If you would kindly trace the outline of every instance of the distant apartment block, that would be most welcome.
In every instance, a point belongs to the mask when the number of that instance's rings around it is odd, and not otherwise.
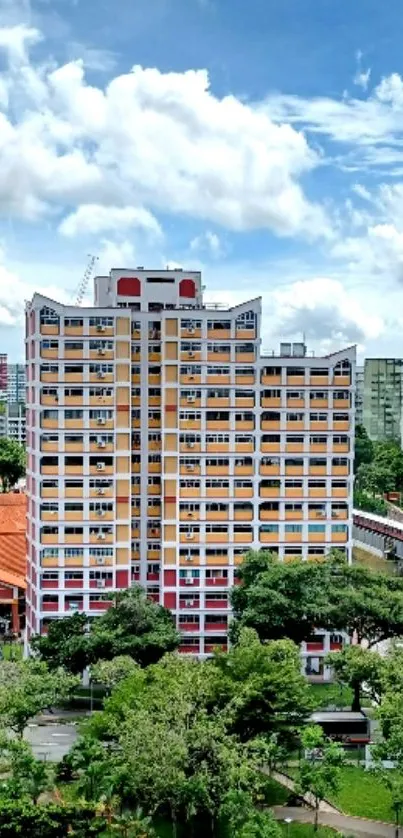
[[[95,307],[68,307],[35,293],[27,308],[26,350],[28,377],[27,428],[28,561],[27,632],[46,632],[49,621],[77,611],[99,616],[110,604],[107,594],[140,582],[151,599],[171,609],[181,635],[181,652],[204,656],[226,645],[230,614],[229,591],[235,581],[235,569],[248,549],[268,548],[282,560],[319,560],[335,545],[351,555],[352,468],[354,424],[355,348],[347,348],[325,357],[308,357],[304,344],[282,344],[279,352],[269,357],[260,355],[261,300],[253,299],[228,309],[204,303],[199,272],[142,270],[112,270],[109,276],[95,278]],[[315,670],[319,652],[317,646],[303,649],[307,669]]]
[[[10,403],[25,403],[26,395],[26,375],[25,364],[9,363],[7,354],[0,354],[0,401]]]
[[[371,440],[378,441],[392,439],[402,440],[402,421],[403,415],[402,410],[403,388],[403,360],[395,358],[365,359],[364,376],[363,423]]]
[[[355,400],[355,425],[363,425],[364,394],[364,366],[356,366],[356,377]]]

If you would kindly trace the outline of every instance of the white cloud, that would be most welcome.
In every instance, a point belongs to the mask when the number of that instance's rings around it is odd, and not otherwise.
[[[217,258],[223,254],[223,247],[219,236],[214,232],[207,230],[206,232],[199,235],[190,241],[190,251],[203,252],[210,254],[212,257]]]
[[[330,226],[323,209],[307,199],[301,186],[301,178],[321,163],[320,157],[308,144],[303,134],[289,125],[273,123],[263,105],[248,104],[231,95],[219,98],[211,92],[206,70],[168,73],[136,66],[130,73],[113,78],[104,88],[86,84],[83,61],[77,60],[58,68],[29,65],[29,83],[22,86],[10,69],[7,78],[11,97],[18,90],[16,118],[3,116],[3,129],[0,135],[0,206],[7,212],[28,218],[78,203],[113,204],[124,207],[134,203],[158,211],[188,215],[211,221],[234,230],[269,229],[281,235],[303,235],[311,238],[330,234]],[[0,38],[14,43],[14,54],[35,35],[7,30]]]
[[[364,90],[367,89],[371,74],[371,69],[364,70],[362,67],[362,62],[363,54],[361,50],[358,50],[356,54],[357,70],[354,79],[354,84],[360,87]]]
[[[274,316],[276,321],[276,329],[279,335],[299,337],[304,334],[308,342],[315,341],[326,342],[327,345],[349,343],[361,343],[367,339],[379,337],[383,330],[383,322],[381,317],[368,311],[340,281],[330,278],[314,278],[294,283],[284,289],[273,292],[272,301],[275,306]]]
[[[90,234],[94,235],[104,232],[112,231],[118,233],[123,232],[130,228],[138,228],[154,236],[162,236],[161,228],[154,216],[148,211],[141,207],[121,207],[92,204],[85,204],[78,207],[76,211],[67,216],[59,225],[59,232],[68,237],[72,237]]]
[[[21,23],[14,26],[6,26],[0,27],[0,50],[5,51],[8,55],[9,59],[12,64],[25,64],[28,60],[28,53],[29,47],[38,43],[42,40],[42,35],[38,30]]]
[[[112,268],[131,268],[137,266],[138,258],[136,261],[135,252],[132,243],[127,240],[122,241],[118,243],[105,238],[101,243],[101,248],[99,252],[99,259],[97,265],[97,275],[108,274]]]

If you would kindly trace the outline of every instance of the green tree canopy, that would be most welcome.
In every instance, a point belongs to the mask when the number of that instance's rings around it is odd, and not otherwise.
[[[301,674],[301,666],[299,648],[289,640],[279,640],[261,643],[255,630],[245,628],[240,631],[239,642],[226,653],[220,652],[216,654],[213,664],[218,673],[215,701],[217,706],[225,710],[230,730],[238,735],[241,740],[247,740],[259,735],[274,736],[276,742],[280,745],[288,744],[294,740],[299,729],[312,709],[309,685]]]
[[[232,590],[231,595],[235,619],[232,629],[232,639],[236,638],[241,627],[246,626],[254,628],[262,640],[288,638],[298,644],[310,637],[316,628],[331,630],[343,630],[356,637],[358,643],[365,639],[371,645],[381,640],[403,635],[403,579],[394,577],[356,565],[349,566],[333,556],[321,563],[300,562],[282,563],[264,553],[265,569],[261,569],[260,558],[253,554],[247,554],[238,572],[241,583]]]
[[[301,737],[301,742],[305,755],[300,761],[297,783],[297,788],[304,794],[310,794],[312,798],[315,812],[314,831],[318,829],[319,802],[327,798],[330,792],[334,792],[338,790],[341,779],[341,770],[343,763],[343,750],[340,744],[327,739],[324,735],[322,729],[318,726],[313,725],[305,729]]]
[[[26,461],[24,448],[16,441],[3,436],[0,440],[0,479],[3,493],[9,492],[25,474],[25,469]]]
[[[355,428],[355,441],[354,464],[355,473],[361,465],[371,463],[374,455],[373,443],[370,439],[364,426],[358,423]]]
[[[367,695],[371,701],[378,699],[382,689],[382,679],[384,664],[384,660],[379,653],[369,650],[357,645],[348,645],[343,650],[330,653],[325,661],[332,667],[335,679],[339,683],[351,687],[353,694],[352,711],[361,711],[361,699],[362,687],[365,682]]]
[[[71,672],[79,673],[88,665],[101,660],[110,660],[118,656],[129,656],[141,666],[147,666],[158,661],[164,654],[177,648],[180,639],[171,614],[168,610],[148,600],[142,588],[137,586],[113,595],[113,604],[101,617],[93,618],[90,623],[85,615],[78,615],[51,622],[47,636],[37,636],[32,639],[32,646],[51,667],[63,666]]]
[[[59,668],[50,672],[45,662],[31,659],[22,661],[0,661],[0,723],[3,728],[10,728],[21,737],[29,719],[47,708],[59,705],[69,698],[79,683],[78,679]]]

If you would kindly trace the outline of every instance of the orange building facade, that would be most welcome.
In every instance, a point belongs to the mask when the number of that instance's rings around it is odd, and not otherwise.
[[[36,294],[27,307],[27,338],[28,562],[27,633],[46,631],[48,621],[79,610],[95,616],[110,606],[106,594],[137,582],[146,587],[149,597],[172,610],[182,637],[181,651],[203,656],[226,645],[230,614],[229,595],[236,567],[248,549],[266,548],[276,552],[281,560],[318,560],[334,545],[351,554],[354,347],[323,357],[308,357],[304,346],[283,344],[279,354],[267,357],[260,354],[261,302],[258,298],[229,309],[205,306],[199,272],[134,270],[112,270],[108,277],[96,277],[94,308],[68,307]]]

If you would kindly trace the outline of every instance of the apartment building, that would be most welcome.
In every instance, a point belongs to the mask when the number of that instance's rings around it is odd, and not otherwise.
[[[0,354],[0,401],[10,404],[25,403],[26,393],[25,391],[26,385],[25,364],[13,363],[9,363],[7,354]]]
[[[275,551],[281,560],[301,559],[318,560],[334,545],[351,554],[352,471],[354,419],[355,348],[349,348],[326,357],[308,357],[302,344],[283,344],[279,353],[268,358],[260,355],[261,300],[257,298],[228,309],[203,303],[201,277],[199,272],[138,270],[112,270],[108,277],[96,277],[94,308],[67,307],[36,293],[27,307],[26,347],[28,378],[27,430],[28,558],[27,613],[28,634],[45,631],[49,620],[80,610],[95,616],[110,606],[105,594],[138,582],[147,589],[149,597],[172,610],[182,637],[181,651],[202,656],[227,645],[230,593],[236,567],[248,549],[262,547]],[[314,638],[315,648],[303,647],[308,669],[322,655]]]
[[[375,441],[381,441],[389,439],[396,439],[403,443],[403,360],[398,358],[372,358],[365,360],[364,371],[363,406],[363,423],[371,439]]]
[[[362,425],[364,418],[363,414],[364,406],[364,366],[356,366],[356,377],[355,400],[355,425]]]
[[[26,438],[26,411],[25,404],[21,403],[6,403],[1,404],[0,415],[0,437],[7,437],[25,446]]]

